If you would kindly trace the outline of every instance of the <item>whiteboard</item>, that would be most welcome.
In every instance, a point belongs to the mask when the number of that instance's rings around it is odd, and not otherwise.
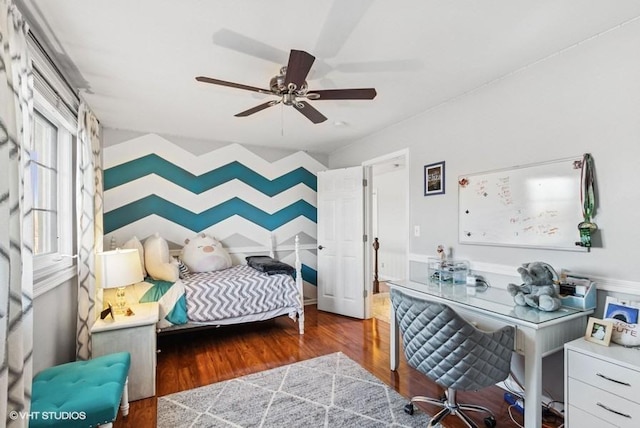
[[[459,176],[458,182],[459,208],[459,243],[464,244],[477,244],[528,247],[578,251],[588,251],[584,248],[574,244],[580,240],[577,225],[583,221],[580,196],[582,156],[577,157],[515,167],[507,169]]]

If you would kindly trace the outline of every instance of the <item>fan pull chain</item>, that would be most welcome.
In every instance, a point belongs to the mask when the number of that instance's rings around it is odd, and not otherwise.
[[[281,136],[284,137],[284,104],[281,103]]]

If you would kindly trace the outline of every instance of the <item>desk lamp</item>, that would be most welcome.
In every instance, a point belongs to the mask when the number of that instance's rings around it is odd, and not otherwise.
[[[116,300],[114,310],[114,314],[124,314],[127,309],[127,304],[125,292],[125,288],[130,285],[143,281],[143,276],[137,249],[118,249],[110,251],[100,252],[96,254],[96,271],[99,284],[103,289],[117,288],[116,295]]]

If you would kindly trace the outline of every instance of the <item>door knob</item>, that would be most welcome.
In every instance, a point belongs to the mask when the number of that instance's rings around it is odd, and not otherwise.
[[[321,245],[319,245],[318,248],[320,250],[322,250],[324,247]]]

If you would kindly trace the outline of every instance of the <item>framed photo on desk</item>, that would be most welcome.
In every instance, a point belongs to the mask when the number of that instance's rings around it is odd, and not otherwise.
[[[585,334],[585,340],[603,345],[604,346],[609,346],[611,337],[613,330],[613,325],[612,321],[599,319],[590,316]]]
[[[640,309],[636,307],[629,306],[615,302],[611,299],[608,298],[605,306],[604,317],[606,319],[612,318],[624,322],[628,324],[637,324],[640,317]]]

